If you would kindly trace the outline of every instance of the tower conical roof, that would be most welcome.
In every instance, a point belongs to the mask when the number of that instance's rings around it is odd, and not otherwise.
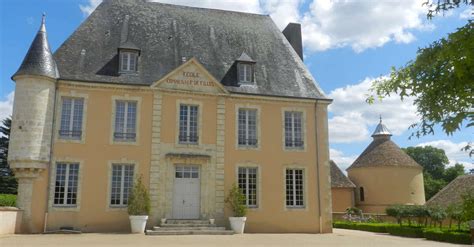
[[[336,163],[332,160],[330,160],[330,167],[331,183],[331,187],[334,188],[354,188],[356,187],[352,182],[339,168]]]
[[[59,74],[56,63],[51,52],[47,38],[45,23],[45,15],[43,14],[42,20],[39,31],[37,33],[20,67],[16,73],[11,77],[13,78],[20,75],[32,75],[43,76],[55,79],[59,78]]]
[[[352,168],[390,166],[405,167],[422,168],[419,164],[408,155],[396,144],[390,139],[391,134],[386,126],[382,123],[382,119],[380,117],[380,122],[377,126],[376,129],[372,135],[374,139],[369,145],[347,170],[354,169]]]

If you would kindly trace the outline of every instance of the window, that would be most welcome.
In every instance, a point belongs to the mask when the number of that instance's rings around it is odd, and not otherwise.
[[[364,201],[365,199],[364,188],[362,187],[361,186],[359,190],[360,194],[360,201]]]
[[[198,105],[180,105],[179,120],[179,142],[182,143],[197,144],[198,140]]]
[[[134,166],[133,164],[113,164],[112,167],[111,192],[110,190],[110,206],[126,206],[128,203],[128,198],[133,186]]]
[[[303,148],[304,146],[303,136],[302,129],[303,120],[302,116],[303,114],[302,112],[286,111],[285,112],[285,124],[284,122],[285,130],[285,147],[288,148]]]
[[[137,101],[127,101],[118,100],[116,101],[115,118],[114,141],[133,142],[136,140],[136,127],[137,105]]]
[[[177,167],[176,165],[175,178],[199,178],[199,168],[198,166],[194,166],[178,165]]]
[[[137,71],[137,67],[138,53],[136,52],[126,51],[128,52],[122,51],[120,53],[120,71],[123,72],[133,72]]]
[[[239,78],[239,82],[242,83],[248,83],[253,82],[253,75],[252,68],[252,64],[244,63],[240,63],[238,67]]]
[[[286,169],[286,206],[289,207],[304,207],[304,199],[303,178],[303,170],[301,169]]]
[[[78,181],[79,165],[78,163],[57,163],[56,168],[55,186],[54,195],[54,206],[76,206],[77,200]]]
[[[249,207],[257,207],[257,168],[242,167],[238,167],[238,184],[239,188],[245,196],[246,198],[246,206]]]
[[[83,115],[84,99],[80,98],[62,97],[61,117],[59,135],[60,139],[67,139],[80,140],[82,135],[82,127]]]
[[[238,142],[239,146],[257,146],[258,141],[257,138],[257,109],[238,109]]]

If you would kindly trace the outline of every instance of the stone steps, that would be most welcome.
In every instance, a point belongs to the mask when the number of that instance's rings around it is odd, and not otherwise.
[[[208,220],[178,220],[170,219],[160,226],[153,227],[153,230],[147,230],[145,235],[230,235],[234,233],[233,231],[227,230],[223,227],[219,227],[214,224],[210,224]]]

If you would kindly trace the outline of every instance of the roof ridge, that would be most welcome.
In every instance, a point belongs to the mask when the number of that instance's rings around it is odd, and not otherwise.
[[[270,17],[270,15],[268,14],[263,14],[247,12],[231,10],[220,9],[212,8],[200,7],[184,5],[173,4],[171,3],[166,3],[150,1],[145,0],[146,5],[147,4],[151,4],[166,5],[175,7],[186,8],[197,9],[209,11],[226,12],[235,13],[240,14],[253,15],[264,17]]]

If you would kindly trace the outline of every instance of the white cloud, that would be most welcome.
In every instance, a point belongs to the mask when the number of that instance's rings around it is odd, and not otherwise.
[[[0,121],[10,116],[11,116],[12,112],[14,95],[14,92],[12,91],[6,96],[4,100],[0,100]]]
[[[450,167],[456,163],[462,163],[467,170],[474,169],[474,160],[469,157],[469,153],[460,149],[464,148],[468,143],[466,142],[462,142],[456,143],[449,140],[435,140],[437,141],[424,142],[415,146],[431,146],[442,149],[444,150],[449,160]]]
[[[470,7],[466,9],[460,13],[459,18],[462,19],[473,19],[474,17],[474,7]]]
[[[399,0],[377,1],[333,0],[312,0],[307,11],[302,11],[303,0],[227,0],[220,1],[207,0],[151,0],[158,2],[190,6],[266,14],[270,15],[281,30],[290,22],[302,22],[304,46],[310,51],[321,51],[333,48],[351,46],[357,53],[369,48],[379,47],[391,41],[399,43],[409,43],[416,39],[412,32],[414,30],[431,30],[434,25],[425,23],[427,9],[421,4],[426,0]],[[99,5],[102,0],[89,0],[88,4],[80,6],[81,11],[87,16]]]
[[[345,174],[346,172],[345,170],[354,162],[357,157],[358,156],[348,156],[346,155],[341,151],[334,149],[330,149],[330,159],[332,159]]]
[[[423,0],[358,1],[344,0],[314,0],[310,5],[310,11],[304,14],[303,23],[303,37],[307,48],[314,51],[319,51],[334,48],[348,46],[352,47],[355,51],[359,52],[368,48],[379,47],[390,41],[394,41],[398,43],[408,43],[416,39],[410,30],[423,28],[426,14],[426,7],[422,6]]]
[[[399,135],[406,131],[410,125],[417,121],[416,108],[413,104],[413,98],[407,98],[403,101],[396,95],[384,98],[381,102],[377,101],[373,104],[366,103],[366,98],[374,78],[367,78],[358,84],[345,86],[334,90],[329,93],[328,97],[334,99],[333,103],[329,107],[329,111],[334,115],[329,120],[329,139],[331,143],[348,143],[369,140],[371,134],[379,120],[379,116],[382,115],[383,121],[391,132],[395,135]]]

